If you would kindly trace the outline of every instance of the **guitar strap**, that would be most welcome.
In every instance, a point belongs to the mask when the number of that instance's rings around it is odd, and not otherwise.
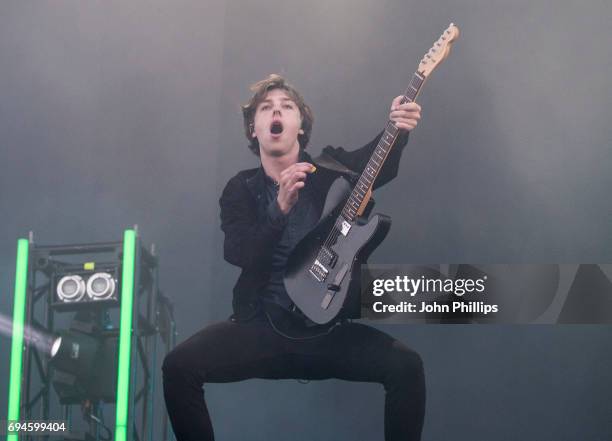
[[[350,178],[350,181],[355,181],[360,175],[354,171],[349,169],[326,152],[322,152],[317,158],[313,158],[313,162],[318,166],[333,170],[346,175]]]
[[[343,174],[352,185],[356,185],[359,178],[360,174],[348,168],[343,164],[324,151],[317,157],[313,158],[313,162],[317,165]],[[371,195],[367,207],[363,214],[366,217],[368,217],[375,204],[375,200]]]

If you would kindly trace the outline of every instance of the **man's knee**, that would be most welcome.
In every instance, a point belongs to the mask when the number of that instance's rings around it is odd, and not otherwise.
[[[407,382],[422,381],[424,374],[423,361],[420,355],[415,351],[398,342],[394,342],[388,361],[387,370],[387,381],[395,383],[398,382]]]
[[[165,355],[162,365],[163,378],[168,378],[175,375],[180,374],[182,369],[179,354],[174,349]]]
[[[191,366],[188,359],[187,354],[180,351],[180,346],[176,347],[165,356],[162,365],[163,377],[164,381],[173,380],[185,380],[194,376],[194,366]]]

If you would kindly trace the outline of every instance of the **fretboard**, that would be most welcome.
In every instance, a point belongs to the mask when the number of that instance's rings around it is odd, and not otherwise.
[[[399,135],[400,131],[392,121],[388,121],[384,131],[372,155],[362,173],[346,203],[342,211],[342,216],[349,222],[354,220],[357,215],[359,208],[362,204],[366,195],[373,185],[375,181]],[[407,89],[404,93],[400,104],[411,102],[415,100],[424,82],[425,78],[417,72],[415,72]]]

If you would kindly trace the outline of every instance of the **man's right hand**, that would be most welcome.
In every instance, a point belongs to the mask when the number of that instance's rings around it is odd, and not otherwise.
[[[314,165],[307,162],[300,162],[292,165],[283,170],[280,175],[279,186],[279,190],[277,199],[280,209],[283,214],[288,214],[291,209],[297,202],[299,190],[304,187],[307,174],[313,172],[317,169]]]

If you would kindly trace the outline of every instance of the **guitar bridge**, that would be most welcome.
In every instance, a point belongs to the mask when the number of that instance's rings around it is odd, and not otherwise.
[[[317,281],[322,282],[326,279],[327,275],[330,271],[317,259],[311,267],[309,271],[310,273]]]

